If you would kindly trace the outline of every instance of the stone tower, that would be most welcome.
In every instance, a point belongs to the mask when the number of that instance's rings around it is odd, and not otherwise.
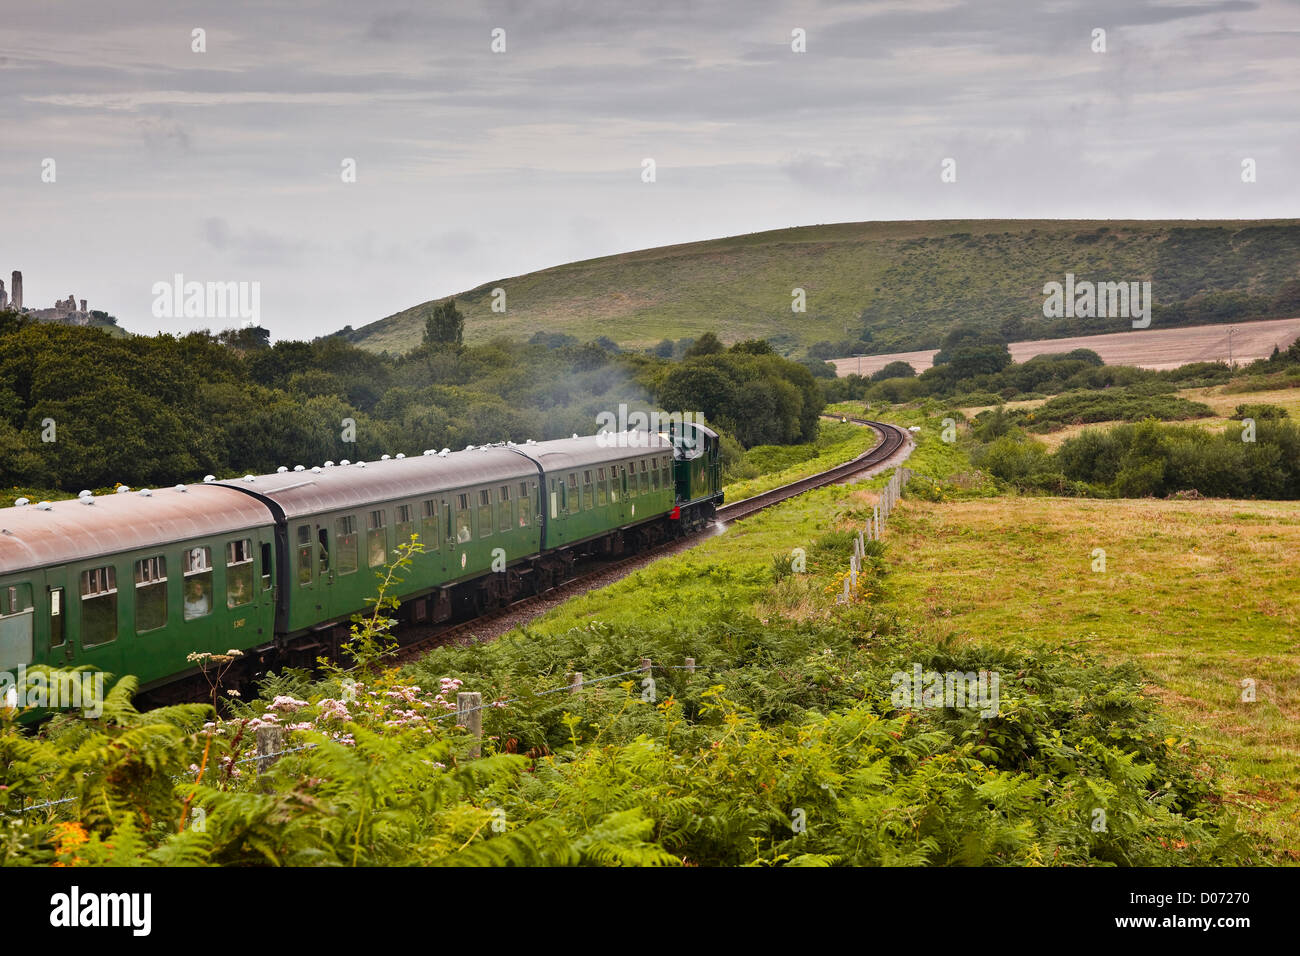
[[[0,280],[0,310],[6,309],[8,306],[8,294],[5,289],[3,280]]]
[[[16,270],[12,272],[12,307],[16,310],[21,310],[23,305],[22,273]]]

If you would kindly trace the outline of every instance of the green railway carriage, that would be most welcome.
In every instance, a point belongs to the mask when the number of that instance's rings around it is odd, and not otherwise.
[[[116,674],[133,673],[147,689],[194,667],[185,660],[191,652],[221,653],[231,648],[245,650],[272,642],[275,602],[274,528],[266,508],[226,488],[194,485],[15,507],[0,513],[0,670],[13,674],[20,665],[80,666]]]
[[[513,450],[537,463],[545,491],[543,547],[546,551],[588,544],[612,533],[618,534],[669,514],[677,498],[673,478],[673,445],[661,436],[644,432],[623,432],[515,446]]]
[[[207,685],[187,658],[193,652],[247,651],[225,678],[229,687],[274,666],[312,664],[320,656],[337,656],[353,615],[366,609],[399,545],[417,536],[422,546],[396,591],[404,621],[443,621],[545,590],[566,576],[580,556],[620,553],[703,526],[721,498],[717,435],[689,422],[663,436],[638,431],[517,445],[509,443],[362,463],[341,463],[234,480],[12,508],[0,513],[0,672],[26,665],[79,666],[138,676],[153,701],[183,698]]]
[[[283,592],[276,632],[288,639],[314,630],[335,643],[347,634],[334,626],[367,607],[366,599],[375,596],[384,567],[392,561],[398,545],[417,537],[424,551],[414,556],[395,597],[414,600],[408,612],[415,621],[448,619],[454,611],[455,585],[497,571],[503,575],[492,591],[519,581],[521,563],[540,551],[538,472],[532,463],[503,446],[487,446],[463,452],[351,463],[242,479],[221,483],[258,499],[270,510],[280,531],[283,557]],[[320,645],[303,645],[303,650],[316,651]]]

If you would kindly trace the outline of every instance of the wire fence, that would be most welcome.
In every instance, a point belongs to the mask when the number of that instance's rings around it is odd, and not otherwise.
[[[856,591],[859,576],[862,572],[862,562],[866,556],[865,541],[881,541],[889,518],[897,502],[902,499],[906,487],[915,472],[905,466],[898,466],[881,492],[872,514],[867,520],[864,528],[858,531],[853,541],[853,551],[850,556],[848,573],[844,579],[842,594],[837,596],[837,603],[846,604],[851,602]]]

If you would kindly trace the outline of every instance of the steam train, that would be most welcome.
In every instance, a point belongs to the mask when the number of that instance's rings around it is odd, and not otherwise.
[[[188,655],[241,650],[234,682],[275,667],[311,665],[320,656],[337,656],[354,614],[365,610],[398,546],[416,535],[422,547],[401,575],[399,620],[436,623],[470,615],[555,586],[583,556],[623,554],[695,530],[709,522],[722,498],[718,435],[689,420],[665,433],[635,431],[520,444],[506,443],[311,467],[156,489],[117,489],[117,493],[56,502],[26,503],[0,511],[0,673],[40,664],[136,675],[153,700],[167,699],[199,676]]]

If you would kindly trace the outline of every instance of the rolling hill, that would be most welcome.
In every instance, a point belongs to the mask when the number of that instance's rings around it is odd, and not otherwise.
[[[1118,319],[1045,319],[1042,312],[1044,282],[1062,282],[1067,272],[1095,281],[1151,281],[1157,328],[1300,315],[1300,220],[1214,221],[972,220],[874,222],[806,226],[643,250],[561,265],[522,276],[489,282],[454,297],[466,316],[466,340],[476,343],[525,329],[569,334],[586,341],[604,335],[627,347],[644,347],[713,330],[726,342],[764,337],[791,353],[824,342],[818,354],[880,353],[937,347],[945,331],[962,322],[1000,330],[1010,339],[1041,339],[1120,330],[1128,324]],[[342,334],[369,350],[401,352],[420,344],[428,302]],[[492,289],[505,288],[509,312],[491,312]],[[807,312],[792,313],[792,289],[806,290]]]

